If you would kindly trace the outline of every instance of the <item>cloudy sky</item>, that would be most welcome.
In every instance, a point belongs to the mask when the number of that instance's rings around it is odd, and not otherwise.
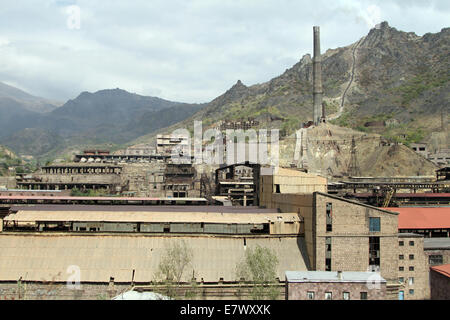
[[[265,82],[282,73],[298,61],[304,54],[312,52],[312,26],[321,25],[322,50],[349,45],[368,33],[378,22],[385,21],[397,29],[422,35],[428,32],[438,32],[450,22],[450,1],[446,0],[360,0],[310,0],[135,0],[131,1],[115,0],[102,1],[84,0],[0,0],[0,81],[17,87],[35,95],[62,101],[76,97],[82,91],[95,91],[108,88],[118,88],[144,95],[158,96],[170,100],[188,102],[208,102],[228,89],[239,79],[247,85]]]

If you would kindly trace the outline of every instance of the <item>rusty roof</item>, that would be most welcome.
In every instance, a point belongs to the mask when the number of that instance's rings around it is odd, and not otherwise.
[[[441,229],[450,228],[450,207],[402,207],[398,208],[394,207],[384,208],[383,209],[393,212],[399,213],[399,217],[398,226],[399,229]]]
[[[131,212],[135,211],[144,212],[205,212],[228,213],[248,213],[252,214],[259,213],[277,213],[278,209],[263,208],[251,206],[244,207],[242,206],[231,206],[209,205],[128,205],[78,205],[56,204],[54,205],[34,205],[30,206],[20,205],[14,205],[11,207],[11,211],[22,211],[26,210],[39,211],[110,211]]]
[[[290,213],[266,212],[262,213],[256,212],[245,212],[222,210],[224,211],[177,211],[175,206],[172,211],[168,210],[151,210],[151,207],[144,211],[133,211],[129,210],[123,211],[99,211],[71,210],[34,210],[32,207],[26,210],[20,210],[5,217],[3,221],[30,222],[67,222],[71,221],[82,222],[120,222],[167,223],[198,223],[202,222],[209,223],[261,224],[273,221],[287,221],[291,222],[300,221],[302,217],[297,213]]]
[[[153,280],[158,267],[161,256],[165,253],[166,248],[177,241],[184,240],[193,252],[193,259],[191,267],[184,274],[184,281],[190,281],[193,271],[197,281],[218,282],[222,277],[224,281],[236,281],[236,265],[244,256],[246,249],[259,245],[275,251],[279,261],[277,276],[284,281],[284,270],[308,270],[307,263],[304,259],[306,255],[304,237],[244,237],[235,237],[201,236],[159,236],[125,235],[101,235],[25,234],[0,234],[0,281],[17,281],[20,277],[24,281],[42,281],[67,282],[73,271],[67,268],[71,266],[77,266],[80,270],[81,282],[95,282],[108,283],[112,276],[115,282],[127,283],[131,282],[133,270],[135,275],[134,279],[135,283],[148,283]]]
[[[164,201],[208,201],[204,198],[180,198],[158,197],[89,197],[63,196],[19,196],[15,195],[13,196],[0,196],[0,200],[60,200],[83,201],[89,200],[96,201],[155,201],[159,200]],[[45,184],[45,182],[42,183]]]
[[[431,267],[432,270],[437,272],[449,278],[450,278],[450,264],[445,264],[447,265],[443,265]]]
[[[393,195],[393,197],[398,198],[450,198],[450,193],[397,193]],[[377,196],[372,193],[353,193],[349,195],[356,197],[357,198],[363,198],[375,196]]]

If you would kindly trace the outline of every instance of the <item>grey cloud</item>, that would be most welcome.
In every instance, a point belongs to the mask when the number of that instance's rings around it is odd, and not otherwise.
[[[295,63],[305,54],[312,51],[312,25],[321,25],[323,50],[351,44],[366,34],[370,29],[361,14],[372,4],[380,8],[382,18],[398,29],[420,33],[439,31],[448,22],[448,1],[428,1],[426,7],[419,1],[409,1],[408,9],[403,7],[403,1],[367,1],[343,0],[331,5],[328,0],[308,1],[280,0],[239,1],[197,0],[187,1],[137,0],[132,2],[115,0],[106,2],[81,0],[48,0],[39,5],[22,0],[3,0],[0,15],[0,80],[17,83],[34,94],[62,100],[72,98],[82,92],[118,87],[141,94],[160,96],[167,99],[190,102],[207,102],[225,91],[240,78],[246,85],[264,82],[280,74]],[[69,30],[66,25],[67,15],[64,10],[68,5],[78,5],[81,10],[81,29]],[[424,9],[431,10],[432,14],[422,15]]]

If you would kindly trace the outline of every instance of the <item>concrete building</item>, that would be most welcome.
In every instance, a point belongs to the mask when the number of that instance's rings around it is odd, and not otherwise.
[[[379,274],[371,272],[313,271],[286,271],[285,292],[286,296],[286,300],[382,300],[386,299],[386,280],[382,278]]]
[[[411,146],[412,150],[421,155],[425,158],[428,158],[429,154],[428,147],[427,149],[427,144],[421,143],[411,143],[410,148]]]
[[[3,218],[3,231],[44,232],[56,231],[61,232],[119,233],[123,232],[134,233],[161,233],[170,234],[177,233],[200,234],[221,234],[252,235],[257,234],[264,235],[298,235],[303,233],[301,219],[297,213],[280,213],[272,209],[212,206],[108,206],[43,206],[17,206],[10,209],[11,214]]]
[[[251,206],[259,206],[259,192],[260,174],[261,166],[258,164],[253,164],[246,162],[247,163],[235,164],[216,169],[215,174],[216,187],[215,194],[219,197],[230,200],[234,205]]]
[[[291,194],[300,193],[307,194],[311,194],[316,191],[321,192],[327,192],[327,179],[318,175],[306,173],[299,170],[288,168],[278,168],[274,170],[267,168],[262,168],[263,171],[260,177],[260,184],[259,188],[260,192],[260,205],[267,206],[270,204],[273,194],[280,194],[278,193]]]
[[[18,188],[32,190],[70,190],[76,188],[80,190],[85,190],[89,189],[96,190],[102,189],[111,193],[116,193],[121,191],[121,182],[122,166],[99,163],[71,163],[69,164],[61,164],[42,167],[40,171],[36,172],[29,176],[19,177],[17,183]]]
[[[175,147],[179,148],[179,151],[185,154],[189,153],[191,147],[189,143],[189,137],[182,135],[168,135],[158,134],[157,136],[156,153],[160,155],[171,155],[172,151]]]
[[[431,267],[430,276],[431,298],[433,300],[450,300],[450,264],[444,265]]]

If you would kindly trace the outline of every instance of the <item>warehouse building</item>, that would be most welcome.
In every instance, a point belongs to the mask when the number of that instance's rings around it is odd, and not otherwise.
[[[182,281],[188,284],[194,281],[201,292],[200,299],[234,299],[250,297],[245,295],[241,298],[241,280],[236,273],[236,266],[242,260],[247,249],[259,246],[275,251],[279,262],[277,269],[278,289],[283,297],[284,270],[306,270],[310,268],[301,227],[301,220],[297,213],[280,213],[276,210],[255,208],[202,206],[61,206],[12,207],[10,214],[4,218],[1,224],[4,228],[0,235],[0,299],[96,299],[100,297],[110,298],[134,286],[150,286],[156,279],[155,275],[161,258],[171,244],[182,240],[193,250],[193,261],[184,274]],[[77,273],[80,277],[80,288],[72,288],[66,284]]]

